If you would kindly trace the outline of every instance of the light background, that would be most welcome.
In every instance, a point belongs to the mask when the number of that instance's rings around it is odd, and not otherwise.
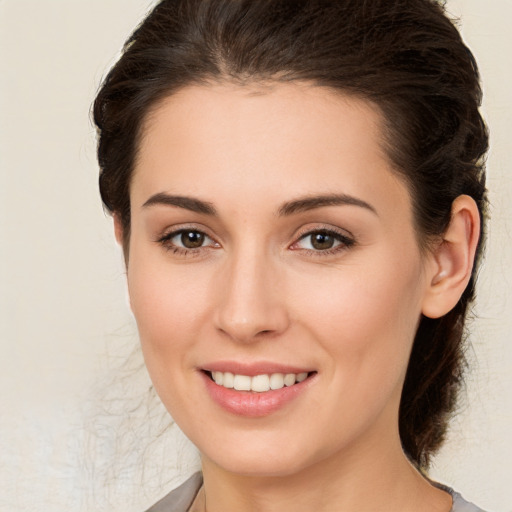
[[[123,362],[137,342],[135,328],[127,306],[122,258],[113,241],[111,220],[102,213],[96,185],[95,134],[88,112],[99,82],[119,52],[122,43],[153,2],[146,0],[0,0],[0,505],[0,511],[140,511],[193,471],[197,461],[176,428],[148,445],[147,438],[157,435],[165,421],[158,405],[147,409],[144,394],[149,385],[137,355]],[[449,484],[489,511],[512,511],[510,483],[512,479],[512,319],[512,185],[510,139],[512,128],[511,70],[512,36],[509,23],[512,16],[511,0],[449,0],[449,12],[461,17],[464,37],[480,63],[486,97],[483,111],[492,130],[492,146],[488,164],[492,220],[488,243],[488,254],[480,277],[478,315],[472,329],[471,372],[468,379],[467,400],[453,425],[449,441],[435,461],[433,476]]]

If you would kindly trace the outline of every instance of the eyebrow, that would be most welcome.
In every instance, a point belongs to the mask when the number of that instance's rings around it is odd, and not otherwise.
[[[345,194],[329,194],[323,195],[308,196],[287,202],[280,207],[278,211],[278,216],[287,216],[318,208],[329,206],[340,206],[345,205],[356,206],[367,209],[376,215],[378,215],[376,209],[368,203],[358,198]]]
[[[161,192],[163,193],[158,193],[152,196],[143,204],[143,208],[157,205],[172,206],[178,207],[198,213],[214,216],[218,214],[212,203],[186,196],[172,195]]]
[[[325,195],[319,195],[302,197],[285,203],[278,209],[277,214],[280,216],[288,216],[322,207],[350,205],[364,208],[378,215],[376,209],[368,203],[356,197],[345,194],[329,194]],[[217,211],[212,203],[188,196],[172,195],[162,192],[152,196],[143,204],[143,208],[159,205],[179,207],[191,211],[202,214],[213,216],[217,216]]]

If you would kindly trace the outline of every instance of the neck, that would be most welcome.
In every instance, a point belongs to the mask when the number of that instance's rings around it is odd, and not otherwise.
[[[419,512],[449,512],[451,508],[451,498],[447,493],[432,486],[409,462],[402,451],[397,434],[394,439],[387,443],[366,444],[363,450],[347,450],[290,475],[270,476],[246,476],[226,471],[205,457],[203,461],[204,486],[193,509],[210,512],[275,512],[285,510],[297,512],[330,512],[334,510],[346,512],[379,511],[405,512],[412,510]]]

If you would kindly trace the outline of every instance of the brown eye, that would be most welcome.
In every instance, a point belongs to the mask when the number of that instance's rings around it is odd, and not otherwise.
[[[183,254],[189,252],[197,253],[201,250],[209,248],[217,248],[219,246],[213,239],[203,232],[195,229],[179,229],[163,236],[157,240],[166,250],[171,250],[176,254]]]
[[[204,243],[205,239],[205,234],[197,231],[182,231],[180,239],[181,243],[185,248],[190,249],[194,249],[202,247]]]
[[[326,232],[318,232],[310,235],[311,246],[317,250],[327,250],[333,248],[333,247],[337,241],[334,236]]]
[[[319,255],[323,253],[327,255],[332,253],[332,251],[340,251],[352,247],[355,243],[353,238],[331,230],[320,229],[318,230],[311,231],[303,235],[298,241],[293,244],[291,248],[295,250],[300,249],[315,253]]]

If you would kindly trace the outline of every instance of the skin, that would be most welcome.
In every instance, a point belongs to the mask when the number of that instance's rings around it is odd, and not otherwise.
[[[425,254],[419,250],[408,188],[396,175],[382,147],[381,116],[375,105],[321,88],[298,83],[251,86],[219,85],[188,87],[158,104],[146,121],[130,192],[132,212],[127,273],[131,306],[137,321],[145,360],[157,392],[177,423],[201,452],[205,484],[194,505],[195,510],[222,511],[376,511],[450,511],[451,497],[432,486],[412,468],[401,449],[398,431],[398,407],[409,354],[421,313],[439,317],[453,307],[468,280],[478,233],[478,213],[471,199],[463,196],[454,203],[452,225],[435,249]],[[206,392],[201,369],[219,359],[242,362],[271,361],[316,371],[305,391],[276,412],[257,419],[234,415],[217,405]],[[323,205],[282,215],[283,206],[296,199],[341,194],[365,203]],[[159,194],[195,198],[215,209],[216,215],[189,210],[190,202],[179,206],[147,201]],[[202,246],[184,251],[177,231],[184,228],[207,235]],[[314,249],[310,233],[325,229],[335,232],[331,250]],[[117,238],[122,241],[122,226],[116,217]]]

